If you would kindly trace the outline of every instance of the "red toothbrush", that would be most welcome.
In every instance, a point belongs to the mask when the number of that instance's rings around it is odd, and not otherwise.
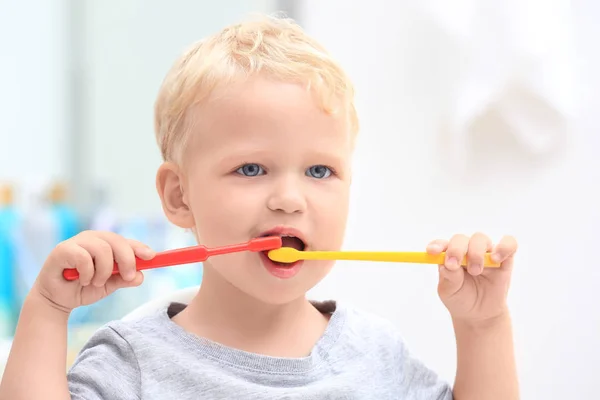
[[[150,260],[143,260],[136,257],[136,271],[193,263],[205,261],[212,256],[245,251],[257,252],[266,251],[277,249],[282,247],[282,242],[281,237],[277,236],[257,238],[244,243],[226,246],[211,248],[201,245],[161,252],[156,254],[154,258]],[[79,279],[79,272],[75,269],[64,269],[63,274],[64,278],[69,281],[73,281]],[[118,266],[115,262],[112,276],[119,273]]]

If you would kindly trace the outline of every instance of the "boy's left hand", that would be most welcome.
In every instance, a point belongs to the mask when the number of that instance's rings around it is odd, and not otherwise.
[[[455,235],[450,241],[444,240],[435,240],[428,245],[427,252],[431,254],[446,252],[445,264],[439,266],[439,276],[438,294],[454,320],[472,323],[486,322],[507,312],[507,305],[506,300],[510,283],[514,257],[518,245],[514,238],[506,236],[494,247],[490,238],[483,234],[477,233],[470,238],[464,235]],[[485,252],[491,252],[491,256],[494,261],[501,263],[501,267],[483,267],[484,256]],[[463,267],[459,264],[465,255],[467,259],[467,268]]]

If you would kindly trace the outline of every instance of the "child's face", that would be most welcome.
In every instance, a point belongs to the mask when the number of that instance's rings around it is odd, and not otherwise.
[[[297,85],[256,78],[216,92],[198,111],[185,155],[187,163],[182,175],[183,200],[189,209],[187,225],[195,227],[198,242],[209,247],[238,243],[268,234],[270,230],[302,237],[307,250],[337,250],[342,246],[348,210],[350,178],[351,142],[346,123],[340,118],[328,115],[320,110],[309,92]],[[205,265],[206,280],[217,279],[267,303],[284,303],[301,297],[330,271],[333,262],[309,261],[287,268],[277,267],[264,254],[245,252],[211,258]]]

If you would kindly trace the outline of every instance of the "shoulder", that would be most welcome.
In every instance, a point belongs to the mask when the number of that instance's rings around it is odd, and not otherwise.
[[[138,350],[147,346],[154,342],[162,342],[169,336],[165,325],[168,320],[165,310],[161,310],[153,314],[139,319],[128,321],[118,320],[107,323],[92,334],[80,351],[73,365],[73,369],[83,366],[90,360],[117,361],[137,368]]]
[[[125,323],[121,321],[115,321],[107,324],[98,329],[88,340],[78,354],[67,374],[69,390],[72,399],[134,399],[139,398],[141,389],[141,373],[137,355],[132,343],[136,341],[136,323]]]
[[[430,369],[420,360],[412,355],[398,327],[389,320],[377,314],[356,308],[340,306],[337,311],[342,312],[345,316],[345,324],[337,347],[340,358],[353,359],[359,359],[368,364],[370,369],[377,370],[379,374],[388,374],[389,380],[397,383],[396,389],[405,396],[410,397],[411,394],[418,393],[430,395],[426,398],[447,399],[452,399],[451,386],[439,378],[436,372]]]
[[[111,321],[102,328],[105,330],[110,330],[125,340],[130,341],[157,336],[161,339],[169,335],[169,325],[173,323],[168,316],[168,310],[166,306],[150,314],[130,320],[119,320]]]
[[[362,341],[365,345],[368,344],[379,346],[393,346],[397,348],[404,346],[404,341],[397,326],[387,319],[379,315],[362,309],[349,306],[340,306],[340,311],[344,312],[346,321],[344,330],[345,334],[350,335]]]
[[[350,358],[376,355],[382,358],[392,357],[398,359],[407,355],[406,346],[398,328],[390,321],[377,314],[339,302],[326,302],[330,305],[331,316],[325,343],[331,346],[332,355],[342,358]],[[320,304],[316,307],[321,310],[324,306]]]

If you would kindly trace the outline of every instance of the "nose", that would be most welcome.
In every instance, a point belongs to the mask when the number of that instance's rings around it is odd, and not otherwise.
[[[302,213],[306,211],[307,206],[305,194],[303,192],[300,184],[301,183],[294,179],[284,179],[282,178],[275,183],[268,199],[267,206],[271,211],[279,211],[290,214],[297,213]]]

